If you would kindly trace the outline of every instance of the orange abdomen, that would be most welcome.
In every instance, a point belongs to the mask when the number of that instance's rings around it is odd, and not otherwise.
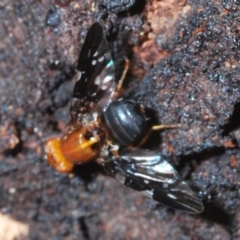
[[[48,140],[46,144],[46,150],[47,158],[50,164],[58,171],[64,173],[70,172],[75,164],[78,164],[92,160],[98,157],[102,146],[103,146],[105,139],[105,135],[102,129],[95,127],[91,127],[87,128],[79,127],[81,128],[76,128],[70,131],[65,134],[60,138],[53,138]]]

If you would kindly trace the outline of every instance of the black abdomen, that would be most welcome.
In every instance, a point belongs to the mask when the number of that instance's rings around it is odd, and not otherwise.
[[[110,138],[123,146],[134,144],[141,141],[141,139],[145,134],[147,130],[147,119],[143,107],[139,104],[135,102],[127,100],[119,100],[111,103],[102,116],[102,123],[106,129],[107,133]]]

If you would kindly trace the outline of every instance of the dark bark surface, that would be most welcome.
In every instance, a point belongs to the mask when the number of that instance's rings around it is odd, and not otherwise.
[[[240,239],[240,136],[239,132],[240,90],[240,2],[236,0],[232,1],[188,1],[139,1],[125,1],[130,3],[123,12],[117,14],[117,10],[124,10],[122,6],[108,14],[104,22],[116,64],[126,55],[132,64],[126,80],[123,96],[137,100],[155,111],[160,123],[181,123],[181,128],[162,131],[153,135],[146,144],[146,147],[158,149],[162,154],[167,155],[183,177],[189,180],[191,186],[198,191],[204,202],[205,210],[202,214],[193,216],[161,206],[137,192],[122,186],[103,172],[100,166],[94,163],[77,166],[73,174],[65,175],[57,174],[47,163],[44,157],[44,142],[50,137],[60,133],[69,120],[69,103],[73,86],[77,57],[89,27],[100,12],[92,0],[71,1],[67,0],[55,1],[4,1],[0,2],[0,177],[0,204],[1,212],[29,225],[30,229],[28,239],[81,239],[85,240],[128,239],[158,240],[163,239],[210,239]]]

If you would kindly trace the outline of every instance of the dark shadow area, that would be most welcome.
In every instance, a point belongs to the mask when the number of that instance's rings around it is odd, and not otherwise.
[[[130,45],[128,44],[129,40],[129,36],[124,28],[126,26],[119,21],[115,22],[112,22],[109,28],[106,33],[106,38],[110,47],[115,69],[115,81],[118,82],[121,78],[125,68],[125,63],[126,59],[130,60],[131,59],[132,49]],[[126,84],[130,78],[129,76],[130,72],[128,70],[123,83],[123,89],[125,89]],[[120,41],[118,40],[121,39]]]
[[[97,163],[93,161],[92,162],[84,163],[79,165],[75,165],[72,172],[78,177],[82,179],[84,182],[88,183],[92,181],[93,181],[97,174],[102,173],[100,174],[105,174],[104,170],[103,170],[102,166],[101,166]]]
[[[223,125],[223,130],[222,134],[223,138],[224,136],[228,136],[230,133],[231,132],[239,128],[240,127],[240,123],[239,119],[240,115],[240,102],[238,103],[234,106],[234,110],[232,115],[229,119],[229,121],[224,127]]]
[[[132,5],[134,6],[131,6],[129,10],[130,10],[130,13],[131,15],[140,14],[143,12],[147,1],[145,0],[136,0],[136,2]]]
[[[215,223],[221,225],[229,232],[230,232],[231,225],[232,223],[231,216],[229,215],[220,208],[212,203],[204,203],[204,211],[200,214],[201,218],[203,218],[209,221],[210,222]],[[173,209],[168,207],[167,210],[170,214],[174,215],[178,210]],[[158,210],[164,207],[166,207],[165,206],[161,204],[157,204],[155,208],[155,210]]]
[[[178,160],[179,166],[178,164],[177,169],[179,172],[187,166],[185,165],[189,165],[190,166],[190,170],[187,176],[186,175],[186,179],[189,179],[191,175],[191,174],[194,170],[194,164],[191,163],[197,163],[199,164],[204,161],[213,157],[221,156],[225,151],[225,148],[223,147],[213,147],[213,148],[205,150],[199,153],[195,153],[185,156],[181,156],[179,162]]]
[[[79,221],[78,219],[80,229],[83,234],[83,236],[85,240],[89,240],[91,239],[89,235],[89,231],[88,227],[86,223],[85,217],[81,217],[80,219],[79,217]]]
[[[158,148],[161,143],[161,136],[160,131],[153,131],[150,135],[148,139],[147,138],[146,142],[140,147],[144,149],[154,150],[158,150]]]
[[[228,232],[230,228],[232,223],[231,216],[229,215],[225,212],[219,207],[212,203],[204,203],[204,210],[201,216],[211,222],[216,223],[220,225],[224,226],[224,227]]]
[[[155,111],[153,109],[147,108],[145,107],[144,109],[146,118],[147,120],[147,125],[146,129],[149,129],[145,134],[143,137],[147,136],[149,133],[149,135],[146,139],[146,140],[139,148],[152,150],[156,150],[158,147],[161,141],[161,131],[164,131],[164,129],[160,131],[155,131],[149,132],[152,126],[160,125],[162,124],[159,124]],[[139,143],[140,142],[144,139],[139,139]]]

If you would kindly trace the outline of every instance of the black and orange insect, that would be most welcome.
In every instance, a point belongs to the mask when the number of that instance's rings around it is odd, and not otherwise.
[[[113,177],[125,185],[135,190],[140,191],[155,200],[170,207],[192,213],[199,213],[203,211],[203,206],[201,201],[193,192],[173,167],[173,166],[160,155],[157,152],[139,148],[143,140],[147,138],[150,131],[167,127],[165,125],[155,126],[149,125],[149,117],[146,112],[144,106],[135,101],[120,99],[116,99],[122,80],[120,80],[120,84],[116,84],[115,77],[114,64],[102,25],[98,21],[91,26],[88,32],[79,57],[77,68],[80,74],[80,76],[74,87],[70,109],[71,121],[61,138],[53,138],[47,141],[46,146],[46,152],[49,163],[58,171],[62,173],[66,173],[70,172],[75,164],[80,164],[88,161],[95,160],[102,165],[105,170]]]

